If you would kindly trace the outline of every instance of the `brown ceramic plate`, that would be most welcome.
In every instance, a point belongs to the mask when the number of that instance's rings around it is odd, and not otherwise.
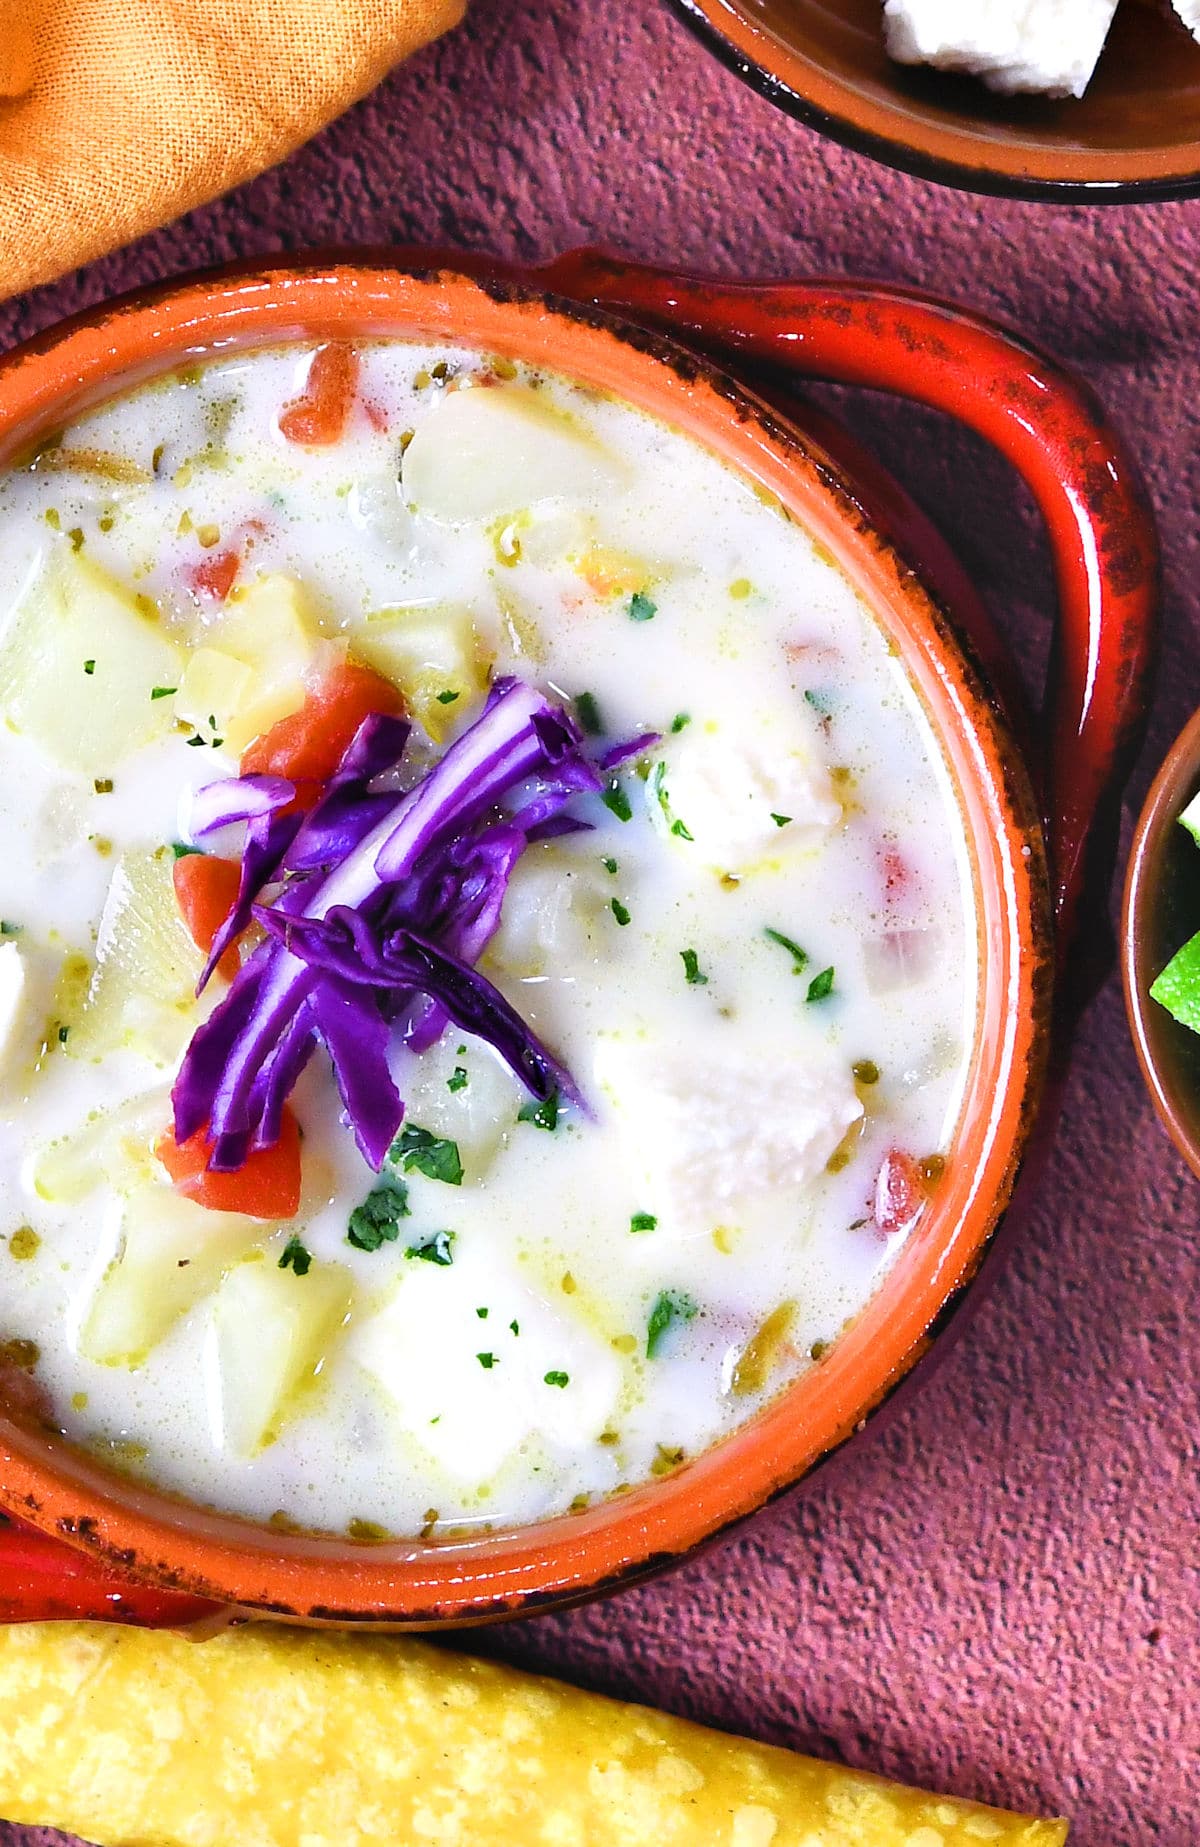
[[[1149,987],[1172,956],[1200,927],[1200,849],[1177,818],[1200,787],[1200,711],[1181,732],[1154,780],[1135,830],[1125,890],[1122,921],[1122,966],[1128,1015],[1143,1074],[1162,1121],[1192,1170],[1200,1176],[1200,1036],[1181,1024],[1149,995]]]
[[[1187,196],[1200,191],[1200,45],[1146,0],[1121,0],[1108,42],[1085,98],[1060,101],[998,96],[973,79],[900,66],[887,58],[882,39],[882,0],[670,0],[675,8],[730,67],[774,101],[816,129],[889,164],[960,188],[1032,199],[1054,198],[1094,203]]]

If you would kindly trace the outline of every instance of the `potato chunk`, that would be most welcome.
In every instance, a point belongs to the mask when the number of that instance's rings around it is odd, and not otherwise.
[[[271,1442],[288,1416],[296,1409],[298,1397],[320,1371],[351,1310],[352,1286],[348,1272],[338,1265],[313,1263],[304,1275],[280,1267],[273,1251],[238,1265],[227,1275],[214,1302],[212,1340],[219,1405],[219,1426],[224,1447],[235,1455],[251,1457]]]
[[[163,1065],[174,1061],[198,1020],[194,991],[205,960],[183,923],[174,891],[171,855],[148,852],[128,852],[117,862],[99,926],[95,970],[78,1023],[72,1025],[66,1048],[73,1057],[97,1059],[120,1047],[133,1048]]]
[[[242,1214],[216,1213],[175,1193],[167,1184],[157,1183],[137,1191],[126,1203],[122,1217],[118,1252],[101,1280],[81,1329],[78,1348],[84,1357],[101,1364],[133,1368],[143,1363],[152,1348],[166,1335],[177,1320],[217,1286],[223,1271],[265,1235],[266,1227]]]
[[[0,708],[12,728],[31,737],[59,763],[90,778],[107,774],[128,754],[169,731],[173,718],[170,699],[152,697],[156,688],[176,688],[183,670],[183,651],[158,623],[153,604],[139,599],[85,555],[58,548],[17,608],[0,645]]]
[[[581,500],[621,491],[627,472],[619,459],[539,392],[515,383],[507,386],[462,388],[445,396],[422,421],[404,455],[402,477],[406,500],[419,514],[446,524],[484,522],[512,514],[546,500]]]
[[[398,607],[377,612],[353,637],[354,654],[397,686],[403,692],[408,709],[434,742],[441,742],[458,718],[486,689],[486,668],[471,612],[455,605]]]
[[[230,699],[226,709],[202,708],[198,722],[191,709],[179,713],[194,723],[206,724],[210,715],[219,721],[219,733],[233,752],[241,751],[280,720],[299,710],[305,699],[305,681],[320,639],[316,607],[301,582],[283,573],[270,573],[233,594],[224,616],[208,633],[214,650],[249,669],[249,680],[234,686],[235,676],[225,669]]]

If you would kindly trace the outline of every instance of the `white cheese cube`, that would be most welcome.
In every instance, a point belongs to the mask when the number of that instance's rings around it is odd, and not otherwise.
[[[552,1306],[501,1257],[487,1247],[486,1227],[478,1241],[460,1237],[452,1246],[453,1262],[447,1265],[409,1258],[396,1292],[387,1305],[352,1336],[351,1352],[387,1391],[407,1432],[453,1480],[474,1483],[489,1481],[519,1444],[540,1437],[552,1451],[580,1451],[596,1441],[614,1412],[621,1384],[619,1363],[605,1340],[579,1317]]]
[[[752,1057],[716,1047],[711,1037],[697,1044],[611,1038],[601,1039],[594,1062],[596,1085],[615,1111],[646,1208],[657,1216],[662,1229],[684,1236],[706,1235],[733,1222],[762,1197],[790,1194],[798,1201],[820,1176],[848,1130],[863,1113],[850,1070],[836,1066],[822,1048],[806,1055],[791,1045],[759,1046]]]
[[[972,0],[884,0],[884,26],[888,54],[898,61],[977,75],[989,88],[1006,93],[1030,92],[1056,96],[1082,96],[1093,73],[1115,12],[1117,0]]]
[[[759,864],[817,846],[843,815],[828,772],[798,717],[769,714],[753,730],[721,720],[695,725],[670,742],[645,784],[651,817],[656,825],[684,851],[699,855],[704,863],[722,871],[743,872]]]
[[[12,1058],[25,989],[25,968],[18,946],[14,941],[0,942],[0,1072]]]

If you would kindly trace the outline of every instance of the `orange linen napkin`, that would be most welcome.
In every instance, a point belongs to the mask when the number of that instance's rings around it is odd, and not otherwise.
[[[280,160],[378,83],[392,65],[458,21],[466,0],[0,0],[0,298],[51,279],[197,206]]]

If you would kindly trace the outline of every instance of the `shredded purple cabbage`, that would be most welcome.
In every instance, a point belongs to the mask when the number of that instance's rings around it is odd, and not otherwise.
[[[377,715],[364,721],[320,799],[307,815],[298,809],[295,786],[276,776],[234,778],[198,792],[191,818],[194,839],[241,821],[246,829],[238,897],[214,944],[200,986],[254,916],[268,932],[189,1045],[173,1090],[175,1133],[180,1142],[205,1129],[211,1138],[210,1168],[230,1172],[279,1136],[283,1105],[319,1042],[328,1051],[348,1121],[365,1158],[378,1169],[401,1126],[405,1110],[390,1065],[397,1035],[417,1052],[430,1048],[450,1024],[487,1040],[538,1101],[555,1094],[586,1108],[572,1076],[474,965],[497,929],[511,872],[528,844],[589,827],[563,810],[572,797],[603,788],[572,718],[523,682],[497,680],[480,717],[409,791],[377,787],[401,762],[411,729],[406,721]],[[655,734],[646,734],[603,758],[605,768],[647,749]]]

